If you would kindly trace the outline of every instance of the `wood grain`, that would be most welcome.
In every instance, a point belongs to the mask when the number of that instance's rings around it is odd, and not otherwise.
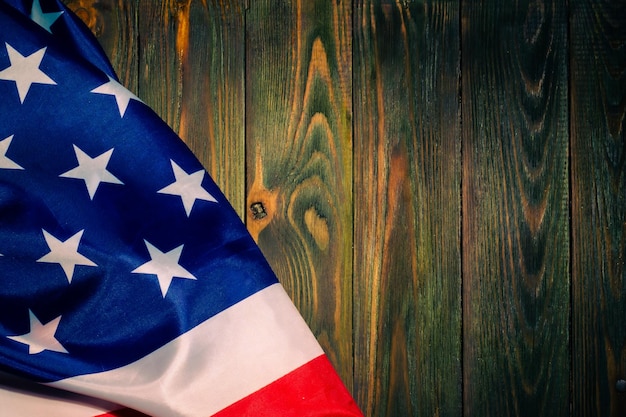
[[[626,394],[617,389],[626,376],[626,10],[622,1],[580,0],[344,0],[64,0],[90,27],[104,47],[123,83],[150,105],[182,136],[226,193],[368,417],[423,416],[626,416]]]
[[[571,2],[571,75],[572,233],[572,321],[573,395],[572,410],[574,416],[626,416],[626,393],[618,389],[620,382],[626,380],[626,262],[626,12],[623,3],[578,0]]]
[[[208,1],[204,0],[172,0],[157,2],[150,0],[139,0],[139,61],[139,95],[149,105],[174,129],[195,153],[239,214],[243,219],[245,194],[244,93],[244,7],[243,0]]]
[[[355,299],[355,382],[357,401],[367,416],[459,416],[462,412],[460,385],[461,381],[460,234],[460,110],[458,101],[460,56],[458,2],[383,2],[357,1],[354,12],[354,121]]]
[[[247,201],[247,225],[273,268],[316,335],[348,387],[352,387],[352,217],[351,41],[350,1],[270,0],[250,2],[246,23],[246,134],[248,182]]]
[[[569,412],[569,266],[567,65],[566,10],[564,1],[485,1],[462,3],[463,209],[464,410],[465,416],[566,416]]]

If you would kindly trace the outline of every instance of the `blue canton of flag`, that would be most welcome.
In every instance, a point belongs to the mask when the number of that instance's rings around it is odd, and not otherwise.
[[[109,76],[75,57],[65,57],[62,41],[42,29],[33,35],[30,21],[16,16],[10,21],[3,20],[0,53],[0,243],[2,278],[2,334],[10,337],[0,340],[0,349],[11,368],[45,382],[114,368],[133,362],[234,303],[276,281],[271,273],[263,267],[256,249],[218,189],[180,140],[134,95]],[[182,316],[177,308],[182,302],[187,310]],[[3,4],[4,14],[16,14]],[[132,351],[125,346],[134,339]],[[243,271],[239,277],[232,271]]]
[[[150,108],[120,84],[104,53],[82,23],[58,1],[0,0],[0,371],[0,412],[10,410],[8,415],[91,416],[114,410],[118,404],[155,416],[337,415],[360,416],[360,412],[233,209],[189,149]],[[22,388],[27,379],[86,396],[71,397]],[[104,400],[87,407],[88,397]],[[83,410],[72,415],[71,407]]]

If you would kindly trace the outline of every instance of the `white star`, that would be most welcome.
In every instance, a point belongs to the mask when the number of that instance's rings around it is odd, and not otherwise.
[[[41,8],[39,0],[34,0],[32,5],[31,12],[31,19],[52,34],[51,26],[63,13],[63,11],[58,12],[54,12],[44,13]]]
[[[14,135],[12,135],[0,141],[0,169],[24,169],[6,156],[6,154],[10,145]]]
[[[73,145],[79,166],[76,167],[60,175],[60,177],[69,178],[80,179],[84,180],[90,197],[92,200],[101,182],[117,184],[123,184],[120,180],[111,174],[106,168],[113,152],[113,148],[94,158],[90,157],[75,145]]]
[[[22,55],[7,43],[5,43],[11,65],[0,72],[0,80],[14,81],[16,84],[21,103],[23,103],[25,98],[28,93],[32,83],[56,85],[56,82],[38,68],[45,54],[47,48],[43,48],[26,57]]]
[[[69,353],[54,336],[62,316],[60,316],[43,325],[29,309],[30,325],[30,332],[23,335],[17,336],[6,336],[10,339],[25,344],[29,345],[29,354],[36,354],[47,350],[64,353]]]
[[[180,196],[182,200],[188,218],[196,200],[203,200],[213,202],[218,202],[215,198],[203,188],[201,184],[205,174],[203,169],[191,174],[188,174],[178,166],[175,162],[171,160],[172,167],[176,180],[171,184],[158,191],[160,193]]]
[[[147,241],[144,241],[152,259],[137,268],[131,273],[152,274],[157,276],[163,297],[165,297],[173,278],[180,278],[196,280],[197,278],[181,266],[178,262],[182,252],[184,244],[166,253],[162,252]]]
[[[109,80],[108,82],[90,91],[93,93],[109,95],[115,96],[116,101],[119,111],[121,117],[123,117],[131,99],[136,100],[141,102],[141,100],[127,89],[108,75]]]
[[[69,283],[71,283],[74,271],[76,265],[91,266],[97,266],[93,261],[78,253],[78,249],[84,230],[80,231],[68,239],[64,241],[59,240],[46,231],[42,229],[46,243],[51,251],[36,261],[38,262],[53,263],[57,263],[61,266],[65,273]]]

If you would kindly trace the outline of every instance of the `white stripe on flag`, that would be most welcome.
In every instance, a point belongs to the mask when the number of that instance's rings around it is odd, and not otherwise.
[[[130,365],[106,372],[79,376],[56,382],[51,385],[90,396],[94,396],[125,405],[153,416],[184,417],[211,415],[265,386],[324,353],[320,346],[281,285],[275,284],[260,291],[218,314],[151,354]]]
[[[76,394],[45,386],[0,372],[0,417],[87,417],[99,415],[122,407],[105,401]]]

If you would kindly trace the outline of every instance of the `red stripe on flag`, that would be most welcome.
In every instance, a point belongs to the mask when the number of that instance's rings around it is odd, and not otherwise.
[[[362,414],[325,355],[324,354],[291,372],[285,376],[217,413],[214,417],[274,416],[289,417],[362,417]]]
[[[134,410],[126,408],[122,409],[99,415],[93,417],[149,417],[149,416]]]

